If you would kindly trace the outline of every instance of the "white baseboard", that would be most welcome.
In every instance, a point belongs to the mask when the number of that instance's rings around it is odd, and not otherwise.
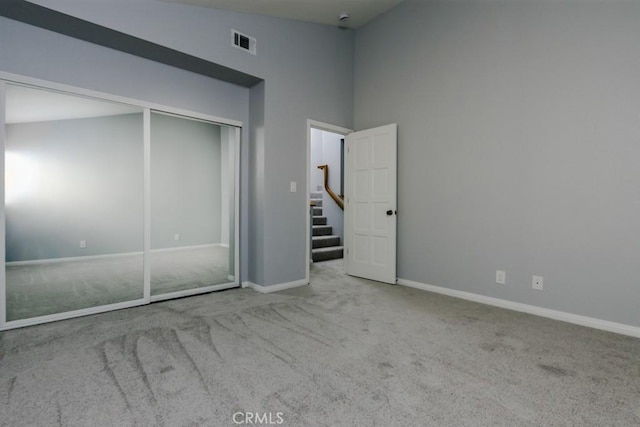
[[[0,323],[0,331],[46,323],[105,312],[149,304],[143,297],[142,299],[86,308],[59,313],[24,319],[9,321],[4,324]]]
[[[166,293],[167,294],[160,294],[151,296],[150,299],[151,302],[155,302],[177,298],[192,296],[205,293],[224,290],[238,287],[238,283],[228,283],[224,284],[220,284],[202,287]]]
[[[78,261],[86,261],[121,257],[134,256],[142,256],[144,252],[130,252],[128,253],[107,254],[99,255],[92,255],[86,256],[70,257],[47,259],[32,260],[20,261],[16,261],[6,262],[5,266],[22,266],[44,264],[60,263]]]
[[[206,244],[186,246],[168,247],[169,248],[151,249],[150,251],[151,253],[166,252],[186,250],[199,249],[218,247],[223,246],[219,243],[213,243],[209,244]]]
[[[575,314],[540,307],[476,294],[422,283],[398,278],[397,283],[401,285],[427,291],[467,300],[539,316],[570,323],[625,335],[640,338],[640,327],[633,326]]]
[[[270,293],[302,286],[309,284],[305,278],[301,280],[267,286],[258,285],[252,282],[246,281],[242,283],[242,287],[249,287],[260,293]]]
[[[17,261],[6,262],[6,266],[21,266],[43,264],[58,263],[76,261],[86,261],[111,258],[133,256],[139,256],[143,255],[143,251],[133,252],[109,254],[83,256],[33,260]],[[178,247],[155,249],[150,250],[150,253],[157,253],[196,249],[201,249],[222,246],[218,243],[208,244]]]

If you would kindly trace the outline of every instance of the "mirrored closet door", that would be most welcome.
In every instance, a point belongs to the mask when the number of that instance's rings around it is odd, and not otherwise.
[[[5,216],[5,312],[7,322],[111,305],[143,299],[143,189],[144,185],[143,140],[143,108],[15,84],[5,84],[4,212]]]
[[[4,251],[0,256],[0,326],[1,330],[145,304],[155,301],[213,291],[239,286],[238,249],[238,197],[240,124],[193,113],[167,108],[171,113],[154,110],[143,102],[46,83],[32,85],[19,78],[10,81],[0,80],[0,163],[4,168],[3,192],[4,202],[0,220],[4,219],[4,230],[0,226],[0,241],[4,241]]]
[[[205,289],[235,281],[234,263],[235,217],[235,128],[195,119],[152,111],[151,117],[151,298],[198,289]]]

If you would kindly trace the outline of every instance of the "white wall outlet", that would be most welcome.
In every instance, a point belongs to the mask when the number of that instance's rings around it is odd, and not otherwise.
[[[532,276],[532,288],[538,290],[543,290],[543,277],[541,276],[534,276],[536,275]]]
[[[295,181],[291,181],[290,184],[290,192],[292,192],[292,193],[297,191],[297,183]]]
[[[86,240],[81,240],[79,243],[79,247],[81,248],[85,248],[87,247],[87,243]]]
[[[498,284],[502,284],[502,285],[506,284],[506,272],[501,270],[497,270],[496,273],[496,283]]]
[[[181,234],[177,233],[175,234],[174,235],[174,240],[176,241],[180,240],[180,235]]]

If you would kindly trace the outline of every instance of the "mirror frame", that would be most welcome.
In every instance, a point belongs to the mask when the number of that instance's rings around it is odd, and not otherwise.
[[[1,263],[0,280],[0,331],[77,317],[148,304],[157,301],[217,291],[241,286],[240,275],[240,158],[242,122],[224,118],[139,100],[18,75],[0,71],[0,174],[2,181],[0,196],[3,201],[0,211],[0,259]],[[124,302],[93,307],[31,318],[6,321],[6,243],[4,195],[5,189],[4,181],[6,129],[6,84],[19,85],[104,101],[109,101],[141,108],[143,112],[144,139],[143,144],[143,172],[144,176],[143,199],[143,260],[143,298]],[[151,226],[150,179],[151,115],[152,111],[199,120],[235,129],[234,154],[234,177],[234,281],[222,284],[151,296],[150,270]]]

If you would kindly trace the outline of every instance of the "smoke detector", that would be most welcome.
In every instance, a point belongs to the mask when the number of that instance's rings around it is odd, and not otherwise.
[[[339,21],[342,23],[346,24],[350,17],[349,13],[347,12],[342,12],[339,16]]]

